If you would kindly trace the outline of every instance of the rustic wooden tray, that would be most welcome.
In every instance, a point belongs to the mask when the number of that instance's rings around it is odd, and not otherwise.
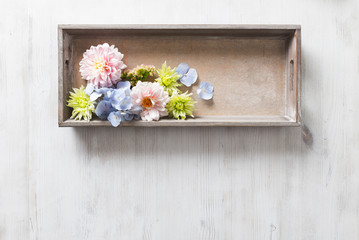
[[[82,79],[79,70],[79,64],[83,54],[90,46],[105,43],[114,44],[124,55],[124,62],[130,69],[140,64],[152,64],[159,68],[165,60],[169,66],[175,67],[182,62],[186,62],[198,71],[199,77],[197,84],[190,88],[197,103],[194,119],[183,120],[165,119],[155,122],[136,121],[121,123],[121,126],[300,126],[300,77],[301,43],[300,26],[286,25],[59,25],[59,110],[59,126],[111,126],[109,122],[95,118],[89,122],[70,120],[71,109],[66,106],[70,90],[74,87],[86,86],[86,81]],[[209,101],[200,100],[195,92],[201,81],[211,82],[214,86],[214,95],[213,100]]]

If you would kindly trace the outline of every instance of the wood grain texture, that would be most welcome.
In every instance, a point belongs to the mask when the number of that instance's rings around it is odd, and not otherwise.
[[[334,240],[338,239],[355,240],[359,239],[359,147],[359,128],[358,63],[359,41],[358,2],[353,0],[286,1],[282,0],[266,1],[193,1],[185,0],[174,5],[172,1],[122,1],[106,0],[101,2],[64,0],[56,2],[35,0],[30,2],[16,0],[4,2],[0,10],[0,42],[3,47],[0,52],[0,85],[2,100],[0,110],[0,240],[53,240],[144,239],[165,240],[169,239],[230,240],[245,239],[264,240]],[[276,24],[294,23],[302,25],[302,120],[307,128],[232,127],[200,128],[169,127],[163,128],[58,128],[57,123],[57,25],[62,23],[139,24],[243,23]]]
[[[4,47],[0,52],[0,82],[1,96],[2,100],[0,106],[0,148],[1,152],[0,159],[0,239],[27,239],[29,231],[29,221],[28,166],[30,146],[29,140],[30,132],[28,122],[30,119],[30,114],[28,106],[24,103],[28,101],[30,95],[28,89],[31,83],[31,68],[29,68],[30,56],[30,47],[32,40],[30,34],[30,21],[29,16],[23,13],[27,11],[27,4],[25,3],[12,10],[7,4],[0,8],[0,45]],[[12,96],[17,96],[15,101]],[[11,10],[11,14],[7,14]]]

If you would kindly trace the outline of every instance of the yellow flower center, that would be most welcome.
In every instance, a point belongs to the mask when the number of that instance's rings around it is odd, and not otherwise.
[[[106,62],[96,62],[95,65],[96,70],[98,70],[102,72],[102,71],[106,71],[108,70],[108,66]]]
[[[149,97],[145,97],[142,102],[142,106],[145,108],[149,108],[152,107],[152,102],[150,98]]]

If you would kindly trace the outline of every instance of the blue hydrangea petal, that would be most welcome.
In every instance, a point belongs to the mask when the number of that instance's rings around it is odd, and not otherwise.
[[[194,68],[190,68],[188,72],[180,79],[181,83],[188,87],[189,87],[197,81],[198,76],[197,72]]]
[[[114,89],[109,89],[105,92],[104,97],[104,98],[109,99],[110,99],[113,93],[114,93]]]
[[[124,99],[126,96],[125,91],[122,89],[117,89],[115,90],[114,90],[110,97],[110,101],[113,107],[117,109],[118,110],[122,110],[121,104]]]
[[[119,105],[119,110],[127,110],[131,109],[132,105],[131,101],[131,97],[129,96],[127,96],[123,98]]]
[[[90,100],[92,101],[96,101],[98,98],[102,96],[102,94],[95,91],[96,92],[92,92],[90,96]]]
[[[120,81],[119,83],[118,81],[117,88],[117,89],[124,88],[128,88],[128,90],[131,86],[130,82],[128,81]]]
[[[107,120],[108,119],[112,125],[113,126],[115,127],[119,126],[122,120],[120,112],[111,112],[108,116]]]
[[[104,96],[104,100],[109,100],[109,98],[111,95],[113,91],[113,89],[111,88],[101,88],[99,89],[95,89],[94,91]]]
[[[139,115],[143,110],[143,108],[141,106],[137,105],[133,105],[130,111],[132,111],[130,112],[136,115]]]
[[[208,100],[212,98],[213,96],[213,92],[214,90],[213,85],[207,82],[201,82],[200,87],[200,89],[197,89],[197,93],[201,99]]]
[[[95,108],[95,113],[98,117],[102,119],[106,119],[110,113],[114,111],[114,109],[109,101],[103,100],[97,104],[96,110]]]
[[[113,90],[110,88],[98,88],[100,89],[95,89],[96,92],[100,93],[105,95],[107,92]]]
[[[101,117],[106,110],[106,101],[104,100],[102,101],[100,101],[97,105],[95,110],[95,114],[99,117],[101,118]]]
[[[90,83],[88,83],[85,90],[85,93],[90,96],[91,94],[94,90],[94,85]]]
[[[180,63],[176,69],[176,72],[181,75],[182,75],[182,78],[189,70],[189,65],[186,63]]]
[[[200,98],[205,100],[209,100],[213,97],[213,93],[209,93],[205,91],[200,91],[199,96]]]
[[[200,87],[202,89],[206,90],[206,92],[213,93],[214,88],[212,84],[207,82],[201,82]]]
[[[124,112],[123,115],[125,121],[130,121],[134,118],[134,114],[128,112]]]

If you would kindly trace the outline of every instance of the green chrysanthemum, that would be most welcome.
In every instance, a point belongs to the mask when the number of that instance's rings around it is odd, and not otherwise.
[[[142,65],[144,64],[140,65],[130,71],[123,72],[120,79],[127,80],[131,83],[132,86],[136,86],[136,85],[138,81],[145,82],[149,76],[153,76],[156,72],[156,70],[155,66],[151,65]]]
[[[95,108],[94,103],[96,102],[90,100],[90,96],[85,93],[85,89],[82,85],[79,89],[77,88],[73,88],[74,92],[70,92],[70,97],[68,101],[68,106],[73,108],[71,119],[80,120],[84,119],[84,120],[88,121],[92,118],[92,114],[95,110]]]
[[[172,95],[169,102],[166,107],[170,116],[174,118],[179,119],[185,120],[187,115],[188,116],[194,117],[193,114],[195,103],[195,101],[191,98],[192,93],[188,94],[186,91],[185,93]]]
[[[159,76],[156,80],[160,85],[164,87],[165,91],[169,92],[169,96],[173,96],[171,95],[175,93],[180,93],[180,91],[178,88],[178,87],[183,85],[177,82],[177,80],[182,76],[176,72],[176,68],[171,69],[171,67],[169,66],[167,66],[166,62],[164,62],[161,69],[157,71],[157,72]]]

